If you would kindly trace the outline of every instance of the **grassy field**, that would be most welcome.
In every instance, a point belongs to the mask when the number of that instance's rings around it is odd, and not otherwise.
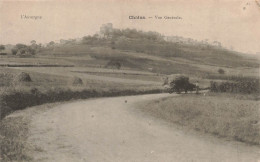
[[[27,149],[28,151],[30,147],[26,141],[26,140],[28,136],[28,126],[29,120],[27,116],[27,118],[19,117],[12,117],[4,119],[0,123],[0,151],[0,161],[6,162],[9,161],[30,161],[32,160],[28,155]]]
[[[229,138],[247,143],[259,145],[260,143],[260,103],[258,95],[248,95],[220,94],[210,93],[205,96],[203,95],[197,95],[193,94],[183,95],[175,97],[166,98],[148,103],[146,103],[139,105],[142,112],[184,127],[185,128],[212,134],[218,137],[222,137]]]
[[[168,45],[164,47],[166,51],[161,52],[159,51],[154,51],[151,53],[147,52],[138,52],[131,48],[126,50],[124,49],[111,49],[110,47],[102,45],[98,46],[82,44],[75,45],[67,45],[54,47],[54,49],[46,49],[37,54],[42,58],[58,58],[62,60],[66,60],[67,64],[72,64],[76,66],[105,67],[110,60],[116,60],[122,64],[122,69],[126,69],[146,71],[150,71],[155,73],[170,74],[179,74],[177,73],[192,75],[199,75],[201,76],[208,73],[216,75],[219,68],[223,68],[227,74],[239,74],[243,71],[243,75],[254,75],[258,74],[259,60],[246,58],[231,52],[215,49],[202,50],[199,48],[190,46],[186,47],[187,46],[174,47],[173,49],[177,48],[186,51],[179,56],[171,55],[171,51],[169,51],[172,47]]]
[[[121,73],[119,73],[115,72],[117,73],[111,72],[112,73],[104,72],[77,72],[80,73],[85,73],[95,75],[102,76],[106,76],[110,77],[119,78],[132,79],[136,80],[151,81],[162,82],[162,78],[159,76],[155,74],[153,75],[137,74]]]
[[[73,78],[77,76],[83,79],[83,84],[81,87],[89,89],[90,88],[100,89],[105,88],[116,88],[121,89],[125,88],[144,87],[157,86],[157,88],[159,83],[160,85],[161,80],[160,76],[156,76],[156,74],[144,75],[141,73],[137,75],[141,77],[136,78],[135,75],[127,71],[122,72],[117,75],[115,74],[111,76],[108,74],[111,72],[103,72],[103,69],[98,69],[102,72],[96,72],[93,70],[92,74],[99,73],[105,74],[103,76],[110,76],[115,82],[107,80],[102,78],[98,80],[93,77],[84,77],[83,72],[79,72],[75,71],[71,68],[66,69],[64,68],[49,68],[25,68],[22,70],[24,68],[13,69],[15,68],[0,68],[0,88],[10,88],[10,86],[20,86],[18,85],[30,87],[35,86],[49,89],[53,87],[68,87],[72,86]],[[15,79],[21,72],[26,72],[32,77],[32,82],[26,83],[27,82],[20,83],[22,82],[16,82]],[[117,82],[117,78],[125,78],[138,80],[142,81],[140,83],[136,82],[131,82],[127,83],[123,82]],[[158,84],[152,85],[151,84],[147,85],[141,80],[148,80],[152,77],[156,81],[158,81]],[[74,68],[78,69],[82,70],[82,68]],[[93,69],[87,69],[88,71]],[[124,76],[126,77],[119,77]]]
[[[111,96],[127,95],[151,93],[159,93],[164,89],[160,86],[160,82],[154,82],[157,84],[145,84],[146,82],[142,80],[147,76],[149,81],[149,75],[143,75],[142,73],[138,74],[144,77],[140,78],[136,78],[134,83],[131,79],[127,82],[124,80],[118,80],[116,76],[105,77],[97,78],[93,75],[84,76],[80,73],[67,71],[62,68],[49,68],[28,68],[24,70],[21,68],[0,68],[0,114],[1,118],[13,111],[23,109],[27,107],[41,104],[51,102],[64,101],[74,99],[80,99],[92,97]],[[28,73],[32,81],[28,82],[16,80],[20,74],[25,71]],[[134,79],[133,75],[134,71],[123,71],[125,76]],[[74,85],[75,75],[82,79],[82,84],[78,85]],[[75,67],[74,70],[84,70],[84,69]],[[99,70],[107,72],[110,70],[103,70],[99,68]],[[155,74],[154,77],[158,77]],[[72,68],[67,68],[68,70]],[[88,68],[87,70],[92,70]],[[27,70],[32,69],[34,70]]]
[[[50,65],[68,65],[78,67],[106,67],[107,63],[111,61],[117,61],[122,65],[121,69],[150,72],[161,74],[180,74],[195,75],[200,77],[204,77],[210,74],[218,74],[218,69],[220,68],[224,69],[227,75],[238,75],[240,74],[254,76],[259,74],[259,60],[250,58],[243,57],[233,52],[217,49],[213,49],[211,48],[203,50],[199,47],[194,46],[177,45],[173,47],[168,44],[164,47],[157,46],[160,50],[150,53],[146,51],[142,52],[138,52],[131,48],[127,50],[118,48],[114,49],[106,45],[102,45],[72,44],[54,46],[53,48],[44,48],[38,53],[36,55],[24,58],[19,56],[15,56],[9,55],[5,56],[1,56],[0,64],[9,64],[13,65],[17,64]],[[172,47],[173,49],[178,49],[177,52],[181,49],[185,52],[176,56],[171,51]]]

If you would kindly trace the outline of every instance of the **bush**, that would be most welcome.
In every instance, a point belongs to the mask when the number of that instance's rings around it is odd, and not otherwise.
[[[31,82],[32,80],[29,74],[27,73],[23,72],[21,73],[17,76],[16,80],[20,82]]]
[[[217,80],[225,80],[238,82],[245,81],[255,80],[259,79],[259,76],[251,76],[235,75],[230,75],[214,74],[207,74],[202,77],[206,79]]]
[[[112,60],[108,62],[106,66],[106,67],[110,67],[113,68],[120,69],[122,65],[121,64],[120,62],[113,60]]]
[[[11,50],[13,55],[16,55],[18,51],[18,49],[15,49],[15,48]]]
[[[24,108],[47,103],[51,103],[61,101],[68,101],[74,99],[84,99],[94,97],[106,97],[117,96],[132,95],[145,94],[160,93],[163,91],[160,89],[136,90],[128,89],[120,90],[114,89],[102,90],[98,90],[100,91],[78,88],[80,89],[60,88],[54,88],[46,90],[39,90],[36,88],[32,88],[28,89],[11,89],[5,92],[0,93],[0,120],[4,118],[7,115],[16,110],[26,109]]]
[[[72,84],[75,86],[79,86],[83,85],[83,83],[82,79],[78,77],[74,77],[73,80]]]
[[[252,80],[244,80],[236,82],[232,82],[228,81],[219,83],[212,81],[211,80],[210,87],[210,91],[213,92],[222,92],[239,93],[244,93],[249,94],[254,93],[258,93],[260,92],[259,79],[254,79]]]
[[[218,72],[220,74],[224,74],[226,72],[222,69],[219,69]]]
[[[180,92],[185,91],[186,94],[188,90],[191,91],[195,89],[195,85],[189,82],[189,77],[184,76],[180,76],[178,77],[174,80],[171,82],[170,83],[171,90],[169,91],[173,92],[182,93]]]

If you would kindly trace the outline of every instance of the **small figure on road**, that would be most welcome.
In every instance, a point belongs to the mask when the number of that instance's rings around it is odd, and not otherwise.
[[[163,77],[163,82],[162,86],[168,85],[169,83],[169,79],[167,75],[164,79]]]
[[[199,81],[197,81],[195,85],[196,85],[196,94],[199,94]]]

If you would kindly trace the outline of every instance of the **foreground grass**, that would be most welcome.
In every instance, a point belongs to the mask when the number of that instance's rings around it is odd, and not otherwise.
[[[59,102],[57,103],[45,104],[21,111],[18,111],[12,114],[1,120],[0,121],[0,161],[3,162],[11,162],[9,161],[16,162],[14,161],[21,162],[26,162],[35,161],[31,156],[32,152],[37,151],[42,151],[40,148],[34,145],[27,142],[27,140],[29,136],[29,130],[32,118],[35,114],[43,112],[55,106],[60,104]]]
[[[174,97],[166,98],[141,105],[140,109],[144,112],[154,116],[168,121],[185,127],[189,129],[193,129],[199,131],[212,134],[221,137],[225,137],[252,144],[260,145],[260,120],[259,109],[260,101],[256,101],[257,98],[251,96],[245,97],[240,97],[232,95],[212,94],[208,96],[196,95],[185,95]]]
[[[0,161],[6,162],[9,161],[31,161],[31,159],[28,155],[27,151],[28,151],[30,147],[26,142],[26,140],[28,136],[28,118],[20,117],[8,117],[10,118],[6,118],[1,121],[0,122]]]

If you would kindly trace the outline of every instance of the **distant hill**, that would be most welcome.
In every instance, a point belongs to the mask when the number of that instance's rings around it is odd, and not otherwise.
[[[99,33],[91,36],[86,36],[77,41],[73,40],[62,41],[67,43],[57,43],[49,45],[41,50],[38,55],[49,55],[63,57],[69,57],[77,56],[79,60],[72,63],[83,65],[92,65],[105,66],[110,60],[118,60],[123,64],[122,68],[129,68],[156,72],[161,73],[193,73],[206,74],[210,73],[218,68],[228,68],[232,69],[247,68],[252,68],[256,69],[259,68],[259,60],[254,57],[248,57],[245,54],[229,50],[222,47],[220,42],[216,42],[212,44],[208,44],[204,42],[197,42],[191,39],[184,39],[189,41],[188,42],[167,40],[164,36],[156,32],[145,32],[134,29],[114,29],[112,24],[102,26]],[[91,58],[90,60],[82,59],[85,57]]]

